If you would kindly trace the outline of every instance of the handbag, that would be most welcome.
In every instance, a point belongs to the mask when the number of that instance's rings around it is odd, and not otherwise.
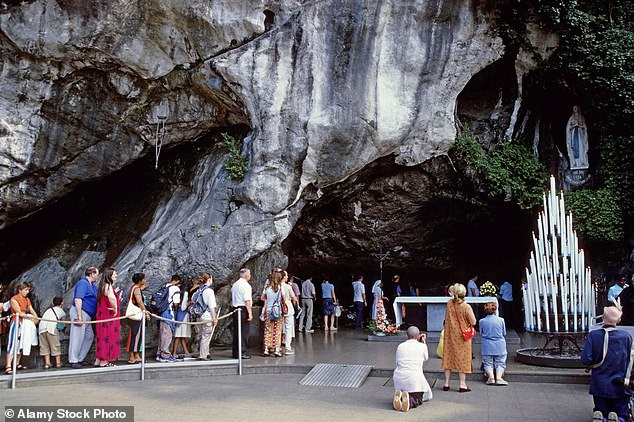
[[[461,331],[461,334],[463,338],[463,340],[467,341],[471,339],[475,336],[476,332],[474,327],[469,324],[469,327],[463,330],[461,327],[460,322],[457,311],[455,302],[453,303],[454,307],[454,311],[455,311],[459,327]]]
[[[125,316],[130,319],[136,321],[140,321],[143,317],[143,310],[137,306],[133,303],[133,297],[134,287],[131,291],[130,297],[126,311]]]
[[[61,322],[57,322],[56,324],[56,328],[59,333],[65,329],[65,324]],[[51,308],[51,309],[55,315],[56,319],[59,321],[60,318],[59,317],[56,312],[54,308]]]

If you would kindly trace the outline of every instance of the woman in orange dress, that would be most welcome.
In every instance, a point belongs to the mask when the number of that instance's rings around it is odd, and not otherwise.
[[[39,317],[32,306],[30,299],[27,297],[31,289],[30,283],[24,282],[17,285],[17,294],[10,299],[10,307],[13,318],[12,317],[7,348],[7,356],[5,374],[13,374],[13,367],[12,369],[14,347],[18,347],[18,352],[16,360],[16,369],[28,369],[20,363],[21,355],[30,356],[31,342],[24,340],[30,336],[22,330],[18,344],[14,344],[14,331],[21,329],[23,324],[36,324],[38,320],[32,321],[25,321],[24,318]]]
[[[466,374],[472,372],[472,339],[464,340],[462,336],[462,331],[476,324],[476,319],[472,309],[464,300],[466,293],[466,289],[464,285],[458,283],[453,286],[454,290],[454,297],[447,302],[445,321],[445,326],[443,358],[442,366],[444,370],[445,378],[443,389],[445,391],[450,390],[449,384],[452,370],[459,373],[459,392],[467,392],[471,391],[466,384]]]

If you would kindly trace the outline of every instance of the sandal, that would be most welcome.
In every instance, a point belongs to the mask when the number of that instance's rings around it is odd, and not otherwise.
[[[55,368],[61,368],[64,366],[60,364],[58,365],[56,365]]]
[[[108,363],[104,365],[100,365],[100,367],[115,367],[116,365],[111,362],[108,362]]]
[[[28,367],[20,364],[18,364],[17,367],[18,370],[27,369],[28,369]]]
[[[50,369],[51,366],[49,364],[45,364],[43,368],[43,369],[47,370]]]
[[[128,364],[135,364],[139,362],[135,360],[133,361],[127,361]]]
[[[5,369],[5,373],[9,375],[12,374],[13,374],[12,368],[10,367],[6,367]]]

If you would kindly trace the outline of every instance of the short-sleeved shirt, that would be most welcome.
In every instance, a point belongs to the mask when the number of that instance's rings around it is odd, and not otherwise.
[[[240,277],[233,285],[231,290],[232,294],[232,306],[235,307],[242,306],[246,306],[246,301],[252,301],[252,288],[248,281]]]
[[[502,300],[510,302],[514,301],[513,300],[513,289],[510,283],[506,282],[504,282],[500,288],[499,292]]]
[[[505,339],[506,331],[505,323],[504,319],[494,314],[493,314],[479,320],[479,325],[482,338],[481,347],[481,351],[482,355],[502,355],[507,353],[506,343]]]
[[[27,297],[22,296],[18,294],[16,294],[9,300],[15,300],[18,304],[21,313],[29,313],[32,309],[31,300]],[[16,313],[11,306],[11,313],[14,314]],[[19,318],[20,323],[22,319],[23,318]]]
[[[474,297],[472,296],[478,297],[480,296],[479,289],[476,283],[473,279],[471,279],[468,281],[467,288],[467,296],[470,297]],[[471,293],[473,288],[475,291],[475,295]]]
[[[361,281],[357,280],[352,283],[353,289],[353,301],[356,302],[364,302],[363,294],[365,293],[365,287],[364,285]]]
[[[291,282],[290,285],[296,298],[298,298],[302,295],[301,294],[299,287],[296,282]]]
[[[329,283],[323,283],[321,284],[322,292],[322,299],[332,299],[332,292],[334,292],[334,285]]]
[[[209,320],[213,318],[209,310],[217,307],[217,305],[215,297],[215,293],[211,287],[206,287],[202,293],[204,302],[207,306],[207,310],[202,314],[201,318]]]
[[[294,292],[292,288],[289,284],[286,283],[282,283],[281,288],[282,286],[282,295],[286,305],[288,308],[288,315],[294,315],[294,307],[293,307],[291,299],[296,297]]]
[[[313,297],[316,293],[314,284],[312,283],[311,279],[308,279],[302,283],[301,294],[302,299],[313,299]]]
[[[74,292],[74,298],[77,299],[78,298],[82,300],[82,311],[84,311],[92,317],[96,316],[97,306],[97,292],[98,286],[95,284],[91,284],[86,277],[80,279],[75,287]]]

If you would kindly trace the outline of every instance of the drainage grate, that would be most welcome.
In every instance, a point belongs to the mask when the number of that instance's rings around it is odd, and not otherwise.
[[[357,388],[361,386],[372,370],[372,366],[368,365],[336,364],[324,363],[320,363],[315,365],[311,371],[298,383],[301,385],[335,387],[342,387]]]

